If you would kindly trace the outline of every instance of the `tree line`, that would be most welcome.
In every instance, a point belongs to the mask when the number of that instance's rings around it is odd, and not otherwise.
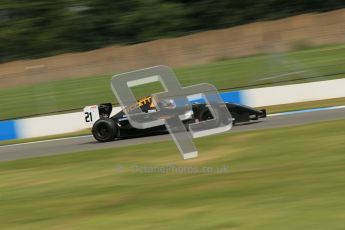
[[[272,20],[302,13],[324,11],[345,7],[345,0],[301,0],[297,1],[285,0],[165,0],[57,0],[53,1],[41,0],[1,0],[0,5],[0,62],[4,62],[21,59],[28,59],[49,56],[69,52],[74,52],[90,50],[115,44],[133,44],[163,38],[179,36],[206,30],[229,27],[261,20]]]

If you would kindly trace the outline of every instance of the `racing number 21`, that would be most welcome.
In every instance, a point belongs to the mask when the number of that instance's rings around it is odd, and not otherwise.
[[[86,112],[84,113],[85,115],[85,121],[88,122],[92,122],[92,113],[90,112]]]

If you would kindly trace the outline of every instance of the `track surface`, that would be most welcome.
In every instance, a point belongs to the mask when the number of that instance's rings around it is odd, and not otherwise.
[[[0,146],[0,161],[7,161],[19,159],[60,154],[81,151],[126,146],[159,141],[171,140],[170,135],[166,134],[164,135],[160,135],[128,139],[105,143],[99,143],[94,140],[92,136],[85,136],[45,141],[31,143],[27,143],[3,146]],[[273,128],[311,123],[330,120],[343,119],[345,118],[345,109],[336,109],[334,110],[320,111],[305,113],[301,113],[275,116],[271,116],[258,122],[234,126],[231,132],[233,132]]]

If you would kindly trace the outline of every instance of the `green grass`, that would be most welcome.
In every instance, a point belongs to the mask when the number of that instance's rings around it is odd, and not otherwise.
[[[178,78],[182,85],[186,86],[198,83],[210,83],[215,85],[219,89],[240,86],[266,83],[287,84],[287,83],[278,83],[278,81],[299,78],[302,80],[296,82],[305,82],[339,78],[344,78],[345,74],[332,75],[333,73],[345,72],[345,45],[337,45],[296,51],[280,55],[261,55],[236,59],[220,60],[208,64],[175,69]],[[93,77],[43,83],[32,86],[21,87],[6,89],[0,89],[0,119],[5,119],[14,118],[42,113],[79,108],[92,104],[97,104],[105,102],[116,102],[115,98],[110,88],[110,76],[97,76]],[[160,91],[157,84],[150,84],[135,91],[138,97],[143,96]],[[302,78],[319,76],[321,75],[330,75],[322,77],[306,80]],[[281,77],[275,78],[270,77],[278,75]],[[284,75],[288,73],[293,73],[295,74]]]
[[[0,229],[140,229],[249,229],[277,230],[304,229],[325,230],[345,229],[344,165],[345,161],[344,148],[345,124],[344,120],[253,132],[229,133],[194,140],[200,153],[198,158],[186,161],[181,160],[175,145],[171,142],[164,142],[54,156],[0,163]],[[178,167],[218,167],[229,166],[228,172],[220,174],[145,173],[135,172],[132,167],[141,166],[159,167],[174,164]]]

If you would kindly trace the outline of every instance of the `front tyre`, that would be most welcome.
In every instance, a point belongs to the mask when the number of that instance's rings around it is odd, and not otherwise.
[[[107,142],[112,141],[116,138],[118,130],[118,129],[115,122],[112,119],[108,118],[102,118],[100,119],[94,123],[92,130],[92,133],[95,139],[100,142]]]
[[[199,114],[199,117],[198,118],[200,122],[203,121],[209,120],[213,119],[213,116],[211,112],[208,108],[205,108],[201,110]]]

